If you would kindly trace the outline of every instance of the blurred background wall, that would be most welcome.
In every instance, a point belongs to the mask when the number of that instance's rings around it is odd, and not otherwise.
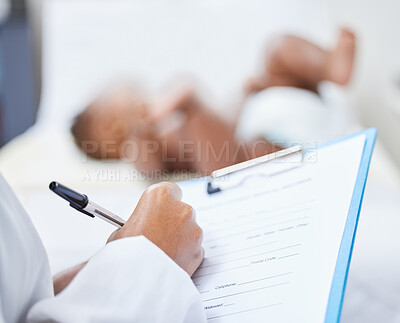
[[[352,105],[359,118],[365,126],[374,126],[378,127],[380,138],[400,166],[400,147],[397,143],[400,134],[400,37],[393,37],[400,29],[400,20],[398,16],[400,9],[400,2],[395,0],[313,0],[315,4],[315,10],[324,11],[320,14],[327,18],[331,24],[348,26],[355,30],[359,39],[356,68],[353,81],[349,91]],[[34,123],[40,95],[41,77],[41,36],[42,0],[11,1],[1,0],[0,5],[5,13],[9,7],[9,15],[2,19],[0,47],[1,51],[1,64],[0,68],[1,78],[1,144],[5,143]],[[216,2],[228,5],[230,1],[220,0]]]

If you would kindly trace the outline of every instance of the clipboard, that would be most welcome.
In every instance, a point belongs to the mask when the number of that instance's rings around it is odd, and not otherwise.
[[[354,244],[356,231],[360,213],[367,178],[373,150],[376,138],[377,132],[376,128],[370,128],[357,133],[328,143],[317,148],[322,149],[357,136],[365,135],[365,143],[353,192],[340,246],[333,277],[325,316],[325,322],[330,323],[339,322],[343,303],[345,290],[351,258]],[[238,181],[233,185],[222,187],[216,184],[214,180],[263,164],[272,162],[282,158],[286,158],[298,154],[300,157],[296,164],[282,171],[288,171],[296,167],[300,167],[304,160],[305,152],[301,146],[295,146],[287,149],[215,171],[207,178],[207,193],[211,195],[241,184],[248,179],[244,178]],[[266,176],[273,176],[283,172],[267,174]]]
[[[214,181],[217,179],[228,176],[232,174],[241,172],[257,166],[276,161],[279,159],[286,158],[294,155],[298,155],[300,159],[296,162],[288,164],[290,168],[281,169],[278,171],[267,174],[261,173],[256,173],[252,175],[268,177],[272,176],[277,175],[290,169],[296,168],[301,166],[304,160],[304,152],[300,144],[292,147],[263,156],[246,161],[214,171],[210,175],[207,180],[207,194],[214,194],[237,186],[242,184],[248,179],[248,175],[240,180],[226,187],[216,186],[214,185]]]
[[[339,322],[343,303],[348,274],[355,238],[356,231],[357,227],[368,174],[373,150],[375,144],[377,133],[376,128],[370,128],[353,135],[329,143],[320,147],[322,149],[327,146],[364,134],[366,138],[363,152],[353,193],[342,239],[337,260],[331,287],[326,313],[325,322],[330,323]]]

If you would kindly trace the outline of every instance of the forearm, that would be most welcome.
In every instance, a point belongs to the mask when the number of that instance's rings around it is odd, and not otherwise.
[[[55,295],[59,294],[62,290],[64,290],[75,277],[79,272],[87,263],[88,262],[85,262],[80,264],[61,272],[53,277],[53,283],[54,293]]]

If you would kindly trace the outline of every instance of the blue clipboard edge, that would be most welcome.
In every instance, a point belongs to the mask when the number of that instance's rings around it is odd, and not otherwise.
[[[320,147],[321,148],[361,135],[365,135],[366,139],[358,173],[343,234],[332,282],[331,288],[328,301],[325,318],[325,323],[335,323],[340,321],[341,314],[347,280],[357,227],[363,198],[370,164],[373,150],[377,134],[376,128],[370,128],[357,133],[334,141]]]
[[[344,296],[350,264],[360,212],[372,154],[377,134],[376,128],[369,128],[360,132],[331,141],[318,147],[318,150],[361,135],[365,135],[365,140],[364,149],[354,189],[344,230],[333,277],[325,317],[325,323],[335,323],[339,322],[343,304]],[[206,183],[205,178],[198,178],[178,183],[180,185],[186,185],[196,183],[201,179]]]

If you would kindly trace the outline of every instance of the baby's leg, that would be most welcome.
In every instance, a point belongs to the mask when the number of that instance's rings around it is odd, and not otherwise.
[[[259,77],[249,80],[246,86],[247,93],[259,91],[271,86],[291,86],[316,91],[318,83],[324,80],[331,81],[343,85],[347,84],[350,78],[352,70],[355,47],[355,38],[353,33],[343,28],[335,49],[331,50],[325,50],[306,40],[295,36],[282,36],[271,43],[267,50],[265,69],[264,73]]]

